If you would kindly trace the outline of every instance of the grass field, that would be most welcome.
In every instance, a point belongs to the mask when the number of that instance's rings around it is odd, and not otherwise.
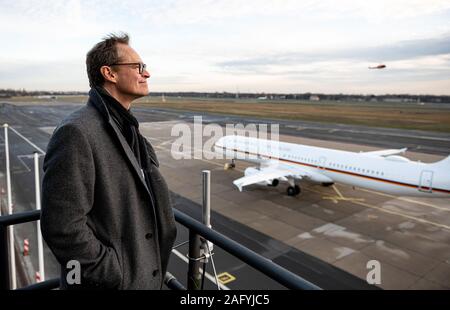
[[[207,99],[166,97],[164,103],[160,97],[148,97],[138,99],[133,106],[142,106],[173,109],[183,111],[193,111],[277,119],[312,121],[394,128],[424,130],[442,132],[450,132],[450,105],[424,104],[426,105],[398,103],[370,103],[322,101],[317,102],[303,101],[265,101],[238,99]],[[29,103],[52,103],[53,99],[40,99],[29,97],[17,97],[5,101]],[[56,98],[57,102],[72,102],[77,103],[86,102],[87,96],[63,96]]]
[[[248,100],[209,100],[177,98],[166,98],[166,102],[162,102],[160,97],[147,97],[137,100],[136,105],[175,109],[187,111],[194,111],[267,118],[324,122],[347,124],[364,125],[376,127],[381,127],[424,130],[443,132],[450,132],[450,108],[412,104],[388,104],[341,102],[324,102],[312,103],[308,101],[279,102]]]

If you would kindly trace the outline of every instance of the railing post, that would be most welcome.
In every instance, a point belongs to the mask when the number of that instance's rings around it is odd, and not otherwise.
[[[193,231],[189,229],[189,259],[188,282],[188,290],[197,290],[201,289],[201,283],[200,264],[206,259],[207,249],[209,242],[205,240],[203,241],[201,237]],[[204,170],[202,172],[203,194],[203,209],[202,211],[203,223],[211,229],[210,220],[210,171]]]
[[[188,273],[187,286],[188,290],[199,290],[201,282],[200,265],[200,253],[201,243],[200,236],[191,229],[189,231],[189,264]]]
[[[12,208],[12,198],[11,183],[10,170],[9,147],[8,128],[9,128],[8,124],[4,123],[5,143],[5,153],[6,161],[7,195],[7,200],[8,214],[10,215],[13,213]],[[11,288],[15,290],[17,286],[16,283],[16,276],[15,253],[14,230],[13,224],[7,227],[9,234],[9,256],[10,254],[9,261],[10,266]]]
[[[37,224],[37,229],[38,251],[38,258],[40,278],[40,282],[46,281],[45,280],[44,258],[43,251],[43,244],[40,223],[40,219],[36,222]],[[39,166],[39,154],[36,152],[34,152],[34,156],[35,178],[35,189],[36,207],[37,211],[41,209],[40,194],[40,189]]]
[[[210,186],[211,172],[208,170],[203,170],[202,173],[203,192],[202,211],[203,224],[209,228],[212,228],[210,221],[211,206],[210,199]],[[212,253],[213,249],[213,244],[210,242],[202,238],[202,250],[200,255],[205,257],[203,262],[208,262],[209,253]]]
[[[10,283],[9,260],[8,236],[8,235],[6,226],[0,225],[0,290],[9,290],[11,282]]]
[[[207,227],[211,228],[210,219],[210,208],[211,210],[210,201],[210,171],[208,170],[204,170],[202,171],[203,191],[203,222]]]

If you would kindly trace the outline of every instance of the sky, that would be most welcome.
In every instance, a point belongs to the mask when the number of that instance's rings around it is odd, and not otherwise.
[[[338,0],[305,1],[277,0],[172,0],[94,1],[72,0],[66,1],[0,0],[0,88],[35,90],[89,91],[85,62],[86,52],[109,33],[127,32],[131,38],[130,44],[139,54],[148,67],[151,75],[149,81],[150,91],[170,91],[287,93],[416,94],[450,95],[450,0]],[[367,67],[385,63],[386,69],[371,70]]]

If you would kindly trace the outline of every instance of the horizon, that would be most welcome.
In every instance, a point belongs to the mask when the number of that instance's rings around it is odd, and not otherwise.
[[[67,2],[53,1],[20,0],[16,1],[0,0],[0,33],[7,47],[0,51],[0,88],[31,89],[38,91],[62,91],[85,92],[89,90],[85,66],[85,56],[89,49],[109,33],[127,32],[131,38],[130,46],[136,50],[150,69],[149,89],[153,92],[207,92],[292,94],[307,93],[362,95],[378,95],[397,94],[450,96],[450,2],[445,0],[422,1],[418,0],[370,1],[342,0],[338,6],[331,0],[298,2],[293,0],[278,1],[270,0],[219,0],[215,1],[195,0],[160,2],[152,0],[141,0],[130,3],[114,0],[106,2],[98,1],[72,0]],[[382,69],[368,69],[379,65],[387,65]]]
[[[378,97],[387,96],[409,96],[413,97],[417,96],[444,97],[450,97],[450,95],[428,94],[391,93],[382,93],[378,94],[368,93],[332,93],[310,92],[289,92],[291,93],[285,92],[255,92],[249,93],[245,92],[234,93],[236,92],[222,91],[188,91],[178,91],[156,91],[150,92],[145,96],[150,96],[154,93],[163,94],[169,94],[176,93],[174,94],[185,93],[214,94],[246,94],[257,95],[255,94],[264,95],[307,95],[305,94],[315,95],[334,96],[332,95],[341,96],[374,96]],[[56,90],[28,90],[23,88],[15,89],[6,89],[0,88],[0,93],[10,91],[16,92],[20,92],[24,91],[28,93],[37,93],[41,92],[46,93],[61,93],[64,95],[71,93],[78,93],[77,95],[83,94],[88,95],[89,90],[85,91],[73,90],[62,91]]]

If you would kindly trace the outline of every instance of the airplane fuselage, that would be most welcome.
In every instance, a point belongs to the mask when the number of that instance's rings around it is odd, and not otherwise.
[[[450,197],[450,157],[440,162],[430,164],[412,161],[404,157],[393,155],[384,157],[380,156],[373,156],[368,153],[359,153],[266,140],[239,136],[228,136],[218,140],[215,145],[215,151],[223,154],[229,158],[234,158],[256,163],[263,165],[276,162],[278,167],[282,169],[297,170],[299,175],[309,172],[304,178],[314,182],[324,183],[337,182],[384,192],[396,195],[434,197]]]

